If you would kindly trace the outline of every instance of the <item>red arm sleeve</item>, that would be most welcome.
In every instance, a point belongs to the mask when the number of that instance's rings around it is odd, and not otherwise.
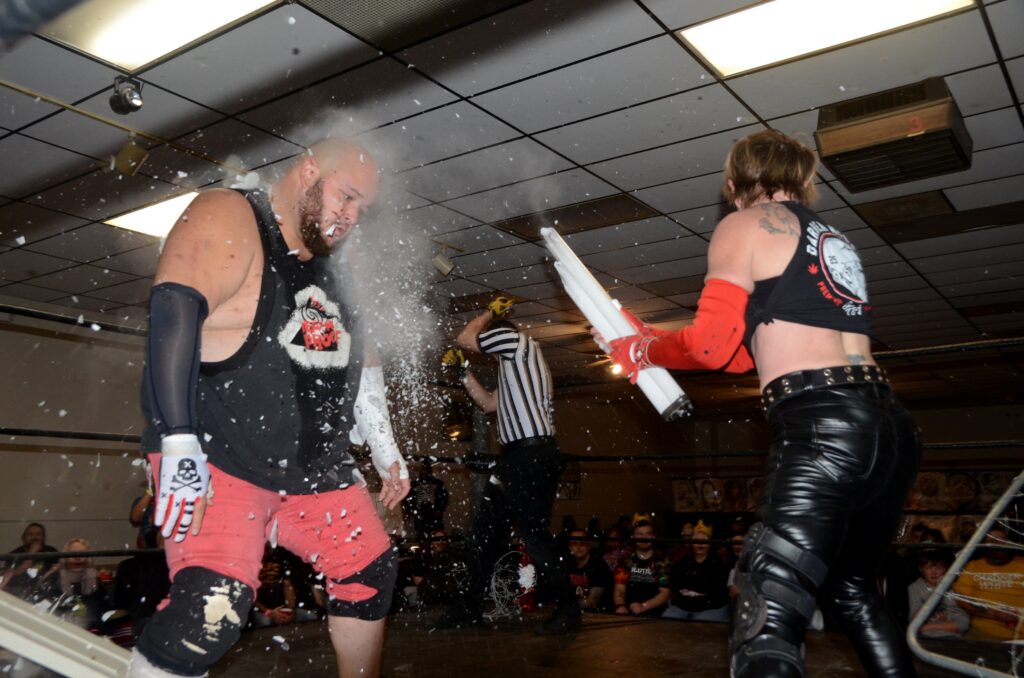
[[[749,297],[748,292],[735,284],[719,279],[711,279],[706,284],[698,301],[697,312],[693,324],[673,333],[654,339],[646,349],[646,358],[650,363],[668,368],[692,370],[702,369],[715,370],[723,369],[729,372],[746,372],[754,366],[750,355],[742,344],[745,328],[745,312]]]

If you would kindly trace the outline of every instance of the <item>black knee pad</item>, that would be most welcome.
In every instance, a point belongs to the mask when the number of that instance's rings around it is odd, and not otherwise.
[[[356,583],[376,589],[377,593],[369,599],[358,601],[347,601],[330,598],[328,602],[328,614],[333,616],[354,618],[367,621],[376,621],[384,618],[390,610],[397,573],[397,560],[393,549],[389,549],[362,570],[343,580],[336,580],[338,584],[349,584]]]
[[[236,643],[245,624],[254,599],[254,593],[251,587],[237,580],[201,567],[191,567],[181,570],[175,577],[170,588],[168,605],[156,613],[146,626],[137,644],[138,651],[153,665],[171,672],[187,676],[202,676]]]
[[[761,634],[768,618],[768,600],[781,606],[809,622],[816,607],[814,592],[822,584],[827,574],[827,566],[818,557],[786,539],[762,523],[755,523],[748,532],[737,568],[735,584],[739,590],[730,635],[732,676],[742,676],[747,665],[758,660],[783,661],[791,665],[801,676],[803,671],[803,648],[778,637]],[[788,580],[773,570],[781,567],[800,574]],[[810,580],[810,591],[797,583],[803,579]]]

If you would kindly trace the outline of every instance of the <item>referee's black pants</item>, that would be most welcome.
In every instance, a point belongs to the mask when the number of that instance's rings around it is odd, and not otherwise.
[[[497,560],[508,551],[513,527],[522,541],[535,566],[539,577],[560,607],[576,604],[575,592],[570,582],[566,561],[558,549],[550,529],[550,517],[560,475],[564,465],[554,438],[530,438],[502,446],[502,453],[497,463],[494,476],[484,492],[469,540],[471,589],[463,602],[470,611],[477,613],[482,609],[485,596],[489,594],[491,578]]]

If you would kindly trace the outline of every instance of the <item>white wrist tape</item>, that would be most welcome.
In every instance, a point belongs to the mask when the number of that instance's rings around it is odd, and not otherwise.
[[[397,462],[399,466],[401,479],[408,479],[409,475],[405,462],[397,446],[390,421],[382,368],[378,367],[364,367],[362,371],[359,390],[354,407],[356,426],[355,433],[370,446],[372,463],[382,478],[390,478],[390,467]],[[357,436],[352,436],[354,443]]]

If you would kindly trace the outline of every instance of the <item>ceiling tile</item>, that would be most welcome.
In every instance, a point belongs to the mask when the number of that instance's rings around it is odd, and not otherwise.
[[[141,304],[147,301],[153,281],[147,278],[143,278],[91,292],[89,296],[95,298],[119,302],[126,304]]]
[[[667,240],[688,235],[687,231],[671,220],[664,217],[657,217],[571,234],[564,237],[567,244],[580,257],[590,254],[609,251],[652,242]]]
[[[715,84],[562,127],[537,135],[537,139],[581,164],[585,164],[650,148],[750,124],[755,121],[748,112],[724,87]]]
[[[518,245],[455,257],[451,260],[456,264],[458,273],[463,276],[474,276],[493,271],[517,268],[546,261],[549,257],[545,248],[533,243],[523,243]],[[518,283],[522,285],[529,283]]]
[[[108,256],[93,262],[94,265],[119,271],[139,276],[151,276],[155,273],[160,253],[160,244],[146,247]]]
[[[3,160],[5,170],[0,173],[0,193],[13,197],[22,197],[58,182],[87,172],[96,165],[96,160],[17,134],[13,134],[0,139],[0,156]],[[17,167],[17,171],[10,170]]]
[[[13,130],[33,122],[47,115],[60,110],[58,107],[0,86],[0,122],[5,128]]]
[[[50,302],[62,296],[62,292],[25,283],[14,283],[0,288],[0,295],[7,297],[16,298],[38,302]]]
[[[461,198],[445,203],[450,207],[485,222],[490,222],[605,196],[616,192],[612,187],[582,169],[577,169],[508,186]]]
[[[420,231],[427,234],[436,241],[443,242],[450,242],[446,236],[451,232],[467,229],[479,225],[478,221],[449,209],[440,205],[430,205],[402,212],[399,218],[415,227]],[[446,254],[453,255],[457,253],[450,250]]]
[[[836,209],[819,211],[819,215],[830,225],[837,227],[845,233],[859,229],[869,228],[863,220],[852,208],[846,207]]]
[[[687,210],[703,206],[717,206],[721,198],[721,191],[723,179],[723,172],[718,172],[710,174],[637,191],[633,195],[654,208],[666,213]]]
[[[891,278],[898,278],[914,274],[914,270],[907,263],[900,261],[889,262],[873,265],[869,265],[864,267],[865,276],[868,281],[876,281],[887,280]]]
[[[49,302],[55,305],[63,306],[78,311],[107,312],[119,306],[120,302],[113,302],[105,300],[94,299],[84,295],[71,295],[55,299]]]
[[[965,268],[985,267],[1015,262],[1024,262],[1024,243],[980,249],[976,248],[955,253],[921,258],[912,260],[915,267],[922,273],[927,274],[945,271],[953,271]],[[1024,265],[1020,270],[1024,273]]]
[[[471,228],[445,233],[437,237],[437,240],[454,246],[462,250],[458,255],[449,251],[449,256],[458,264],[457,259],[461,256],[492,249],[519,244],[524,241],[516,237],[488,226],[478,226]]]
[[[452,279],[437,283],[431,287],[431,291],[435,294],[448,298],[453,297],[458,297],[487,291],[487,287],[471,281],[463,279]]]
[[[927,77],[960,71],[992,62],[995,58],[982,21],[976,9],[967,12],[829,52],[730,80],[729,84],[739,97],[765,117],[771,118],[844,100],[919,81]],[[936,49],[936,45],[955,45],[958,49]]]
[[[685,237],[681,235],[673,239],[666,240],[582,256],[582,261],[589,267],[615,273],[638,266],[706,255],[708,242],[704,239],[696,236]]]
[[[555,270],[548,264],[536,264],[535,265],[498,271],[491,271],[472,277],[473,281],[499,289],[507,289],[551,281],[555,281],[557,277]]]
[[[711,76],[668,35],[625,48],[478,96],[473,101],[528,133],[561,125],[619,108],[629,106],[712,82]]]
[[[1007,69],[1016,92],[1019,93],[1024,91],[1024,57],[1020,57],[1006,62]]]
[[[324,76],[356,65],[377,56],[377,52],[349,34],[298,5],[289,4],[231,30],[143,73],[145,79],[218,110],[231,113],[304,86]]]
[[[104,288],[123,283],[133,279],[131,275],[108,269],[83,264],[75,267],[52,273],[32,279],[32,284],[59,292],[55,297],[70,294],[96,293]]]
[[[987,7],[987,12],[1001,52],[1004,58],[1009,58],[1024,55],[1024,12],[1024,3],[1019,0],[1005,0],[1007,1],[992,4]]]
[[[154,177],[188,190],[194,190],[225,179],[226,174],[233,173],[226,168],[170,146],[160,145],[150,150],[140,170],[145,175]],[[260,172],[261,177],[266,178],[270,173],[267,168],[261,167]]]
[[[990,280],[998,280],[1013,279],[1019,287],[1021,283],[1020,260],[1014,262],[995,264],[982,267],[966,267],[953,270],[949,270],[927,274],[927,279],[941,289],[947,286],[960,285],[967,283],[973,283]]]
[[[569,168],[572,164],[529,138],[514,141],[458,156],[448,160],[403,172],[393,179],[410,191],[435,201],[442,201],[479,191],[536,177]],[[480,167],[488,167],[488,172],[481,172]]]
[[[302,148],[289,142],[272,136],[245,123],[229,119],[217,123],[176,140],[180,145],[219,161],[226,161],[231,157],[238,158],[244,168],[255,168],[302,152]]]
[[[869,294],[873,296],[879,294],[925,288],[930,287],[929,283],[919,275],[912,274],[902,277],[895,277],[887,279],[878,279],[868,278],[868,284]]]
[[[1013,106],[968,117],[964,122],[972,139],[974,152],[998,146],[1020,142],[1024,139],[1024,133],[1019,116]]]
[[[725,203],[717,202],[702,207],[675,212],[669,216],[685,225],[692,232],[700,234],[710,234],[724,215]],[[718,184],[719,191],[717,198],[721,200],[720,190],[722,186]],[[718,175],[718,182],[721,182],[722,175]]]
[[[390,59],[380,59],[240,115],[253,125],[286,137],[296,143],[308,145],[325,136],[350,136],[430,109],[454,101],[456,97],[417,73]]]
[[[975,249],[989,248],[1024,243],[1024,224],[975,229],[967,232],[897,244],[896,248],[908,257],[915,258],[929,257],[946,254],[971,251]]]
[[[94,223],[63,234],[25,246],[30,250],[82,262],[89,262],[110,255],[158,243],[159,239],[154,237],[100,223]]]
[[[532,284],[514,288],[514,294],[518,297],[531,300],[545,301],[545,303],[551,304],[550,300],[565,293],[560,283],[554,282],[546,282],[544,283]],[[576,308],[569,302],[568,309]]]
[[[28,201],[41,206],[73,214],[91,221],[105,219],[162,200],[182,191],[167,183],[139,174],[127,176],[101,169],[77,179],[59,185],[30,197]]]
[[[871,304],[873,308],[879,308],[897,304],[903,304],[911,302],[932,301],[940,300],[939,294],[932,288],[928,287],[908,290],[874,294],[870,298]]]
[[[650,283],[693,276],[702,276],[707,270],[707,260],[705,255],[691,258],[664,262],[623,269],[616,269],[613,273],[616,277],[636,285],[644,285],[651,289]],[[657,294],[667,294],[664,290]]]
[[[832,186],[838,193],[852,203],[857,204],[962,185],[1024,173],[1024,143],[987,150],[973,153],[972,167],[962,171],[863,192],[851,193],[837,182]],[[1017,199],[1013,196],[1006,196],[1007,200]]]
[[[967,116],[1013,105],[1013,100],[999,66],[994,64],[945,77],[945,80],[962,114]]]
[[[464,95],[470,95],[551,69],[658,34],[661,29],[641,8],[632,3],[610,2],[594,2],[581,5],[575,0],[553,0],[543,3],[526,3],[407,50],[401,55],[407,62]]]
[[[0,54],[0,79],[7,80],[68,103],[75,103],[103,88],[112,88],[116,71],[79,55],[70,50],[33,36],[29,36],[17,43],[15,47],[5,54]]]
[[[645,6],[665,23],[671,31],[708,20],[742,8],[750,4],[750,0],[689,0],[682,2],[675,0],[645,0]]]
[[[0,254],[0,279],[9,282],[22,281],[73,266],[74,262],[20,249],[13,249]]]
[[[968,210],[1018,200],[1024,195],[1024,174],[947,189],[943,192],[958,211]]]
[[[21,131],[27,136],[96,159],[100,159],[105,162],[130,140],[129,134],[123,130],[113,127],[69,111],[63,111]],[[145,144],[144,140],[139,145]]]
[[[674,144],[590,165],[588,169],[626,191],[652,186],[720,170],[731,147],[738,139],[765,128],[757,124]]]
[[[465,102],[460,102],[360,135],[357,140],[366,145],[379,159],[378,164],[389,169],[400,171],[508,140],[519,135],[515,130],[477,108]]]
[[[83,226],[88,222],[83,219],[35,206],[27,203],[15,202],[0,207],[0,242],[12,246],[19,245],[19,238],[24,238],[23,244],[30,244],[42,239]]]
[[[81,103],[79,107],[99,115],[126,124],[135,129],[166,139],[171,139],[222,118],[221,114],[179,96],[158,86],[147,86],[144,82],[142,92],[144,104],[141,109],[125,117],[113,113],[109,105],[110,92],[103,92]]]
[[[902,261],[902,257],[892,248],[885,245],[863,248],[858,248],[858,252],[863,265],[867,266],[895,261]]]
[[[851,231],[843,230],[844,235],[859,249],[869,248],[884,245],[885,241],[871,228],[866,228]],[[831,222],[825,222],[833,225]]]

